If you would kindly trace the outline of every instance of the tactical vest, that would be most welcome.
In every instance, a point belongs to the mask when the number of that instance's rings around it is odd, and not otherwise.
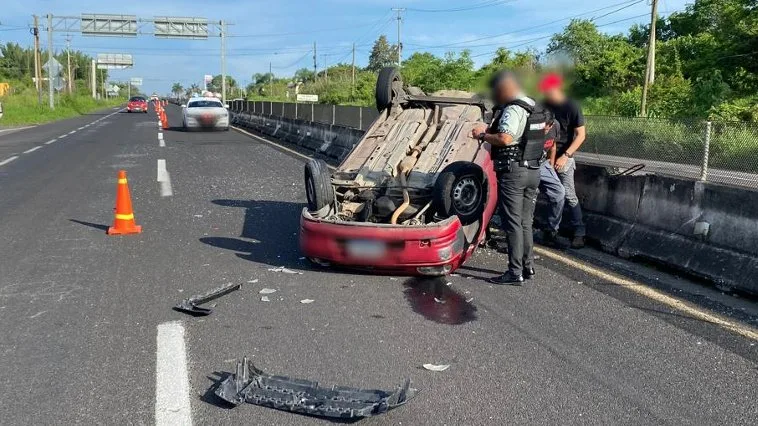
[[[495,115],[492,126],[496,127],[505,108],[511,105],[516,105],[526,110],[528,114],[527,120],[524,131],[517,144],[506,147],[492,147],[492,153],[493,159],[503,161],[517,161],[526,165],[533,166],[538,166],[543,159],[545,154],[544,149],[546,138],[545,129],[550,117],[550,112],[539,104],[532,105],[520,99],[516,99],[505,105]]]

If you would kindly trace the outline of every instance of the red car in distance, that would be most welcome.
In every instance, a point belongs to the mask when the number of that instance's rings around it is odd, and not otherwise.
[[[127,112],[130,113],[135,112],[139,112],[148,113],[148,106],[146,98],[138,96],[134,96],[129,99],[127,106]]]
[[[308,203],[301,216],[300,245],[304,255],[316,264],[348,267],[392,274],[437,276],[449,274],[463,264],[485,238],[487,225],[496,208],[497,184],[489,146],[470,137],[473,127],[485,122],[492,108],[474,94],[455,91],[441,91],[428,96],[416,87],[405,88],[397,70],[387,67],[379,75],[376,90],[376,102],[381,114],[338,168],[331,173],[323,160],[311,160],[305,167],[305,184]]]

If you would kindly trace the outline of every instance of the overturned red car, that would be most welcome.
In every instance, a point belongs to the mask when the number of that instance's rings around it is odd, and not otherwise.
[[[305,166],[305,182],[308,206],[302,211],[300,241],[302,252],[314,263],[408,275],[446,275],[461,266],[485,237],[486,227],[496,208],[497,184],[490,153],[490,146],[471,137],[472,128],[486,120],[491,111],[482,99],[465,92],[439,92],[428,96],[415,87],[405,88],[396,68],[385,68],[379,75],[376,90],[377,106],[381,113],[349,155],[332,174],[323,160],[310,160]]]

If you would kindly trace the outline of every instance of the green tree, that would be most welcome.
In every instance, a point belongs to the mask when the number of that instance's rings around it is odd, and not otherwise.
[[[375,42],[370,53],[367,69],[371,71],[377,72],[384,67],[390,66],[397,63],[397,46],[389,44],[385,35],[381,35]]]
[[[175,96],[183,93],[184,91],[184,89],[181,83],[175,82],[177,83],[173,83],[171,91]]]

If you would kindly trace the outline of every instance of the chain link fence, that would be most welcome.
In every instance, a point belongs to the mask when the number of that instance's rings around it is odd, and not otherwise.
[[[758,189],[758,123],[746,122],[712,122],[694,119],[664,119],[633,117],[601,116],[586,116],[587,138],[576,158],[581,163],[625,169],[644,164],[644,171],[670,176],[753,188]],[[376,108],[304,103],[289,103],[258,101],[236,101],[232,108],[237,111],[344,126],[364,130],[368,128],[378,115]]]

